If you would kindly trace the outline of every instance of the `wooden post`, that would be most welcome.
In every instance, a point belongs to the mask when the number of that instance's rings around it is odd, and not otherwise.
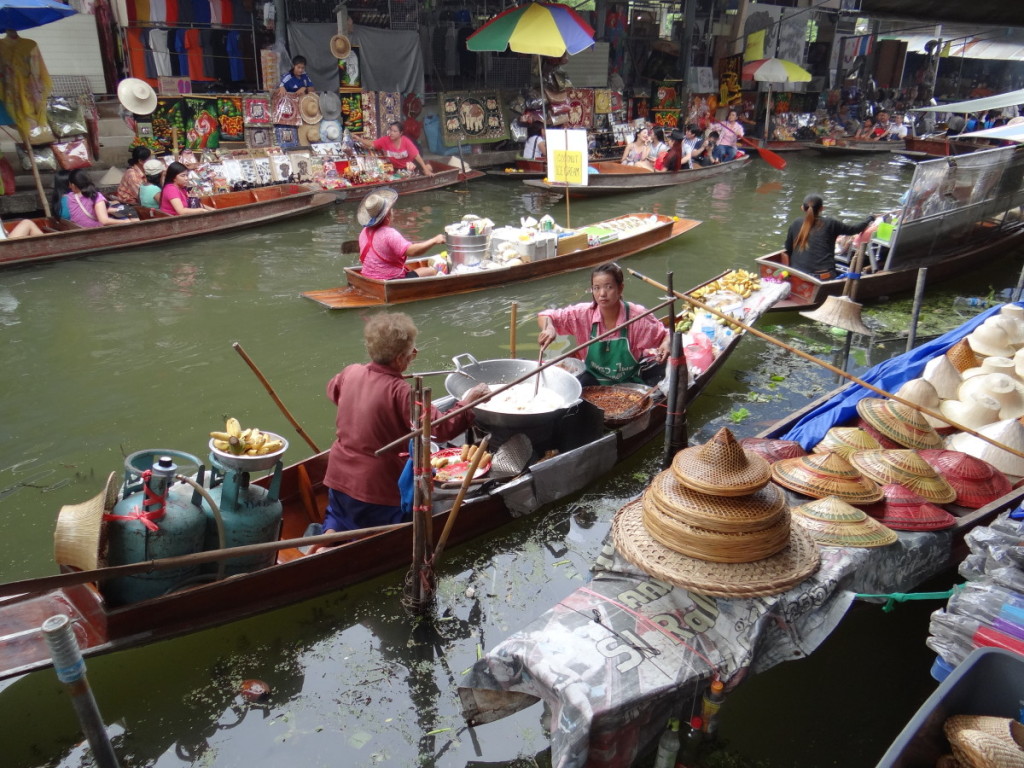
[[[421,596],[420,591],[419,567],[422,560],[424,535],[422,520],[416,511],[421,490],[415,476],[419,465],[419,440],[414,438],[412,449],[413,472],[414,472],[412,509],[413,539],[410,570],[407,577],[406,592],[405,596],[407,600],[406,609],[411,613],[419,605]],[[422,392],[422,381],[421,377],[415,377],[410,395],[412,424],[418,424],[420,415],[419,405]]]
[[[669,381],[667,399],[667,412],[664,430],[663,446],[662,469],[666,469],[670,466],[677,448],[674,443],[676,426],[679,415],[674,407],[676,400],[681,377],[683,388],[687,385],[688,374],[685,359],[682,353],[682,334],[673,331],[671,343],[668,371]]]
[[[906,349],[908,352],[913,349],[916,342],[916,338],[917,328],[925,291],[928,268],[924,267],[918,269],[912,313],[912,316],[909,330]]]
[[[517,347],[516,343],[517,329],[517,311],[518,307],[517,302],[513,301],[511,304],[510,313],[510,358],[514,360],[517,356]]]

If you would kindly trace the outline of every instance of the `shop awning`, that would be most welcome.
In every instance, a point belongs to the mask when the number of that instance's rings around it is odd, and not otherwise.
[[[995,40],[972,36],[968,37],[955,37],[951,40],[943,39],[944,57],[955,58],[1014,61],[1024,61],[1024,43],[1017,41]],[[894,39],[906,42],[908,53],[928,54],[927,44],[937,39],[931,35],[894,33],[878,35],[880,39]]]
[[[1024,143],[1024,123],[1008,125],[966,133],[959,134],[957,138],[964,137],[974,137],[1006,140]]]
[[[964,113],[972,113],[999,109],[1024,104],[1024,88],[1003,94],[957,102],[931,107],[914,108],[914,111]]]

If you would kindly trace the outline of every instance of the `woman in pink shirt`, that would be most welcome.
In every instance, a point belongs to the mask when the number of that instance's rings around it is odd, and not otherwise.
[[[737,153],[737,144],[744,136],[744,129],[738,119],[738,114],[736,110],[730,108],[725,122],[716,122],[711,128],[719,132],[719,139],[718,144],[714,151],[715,157],[721,162],[727,162],[735,158]]]
[[[445,236],[440,234],[426,241],[411,243],[392,226],[392,208],[398,196],[397,190],[384,188],[364,198],[357,211],[357,220],[363,227],[359,237],[360,260],[363,265],[362,274],[366,277],[383,280],[433,276],[438,273],[433,267],[419,267],[414,270],[408,270],[405,265],[406,260],[416,258],[426,253],[430,248],[445,243]]]
[[[604,385],[631,382],[654,385],[664,377],[670,337],[665,326],[652,315],[647,315],[618,333],[592,344],[576,355],[586,362],[586,369],[578,378],[583,386]],[[537,342],[545,349],[559,334],[574,336],[578,346],[624,323],[627,319],[645,311],[643,306],[622,301],[624,282],[622,270],[616,263],[599,265],[592,272],[591,282],[592,302],[578,304],[562,309],[545,310],[539,313],[538,322],[541,328]]]
[[[388,129],[388,135],[372,141],[361,137],[354,137],[367,148],[378,150],[391,160],[395,167],[413,171],[418,164],[424,175],[433,176],[433,170],[426,162],[413,142],[403,134],[400,122],[390,122]]]
[[[164,185],[160,194],[160,210],[172,216],[204,213],[211,209],[205,206],[201,208],[189,208],[186,190],[188,184],[187,177],[187,167],[178,162],[173,162],[168,167],[164,176]]]

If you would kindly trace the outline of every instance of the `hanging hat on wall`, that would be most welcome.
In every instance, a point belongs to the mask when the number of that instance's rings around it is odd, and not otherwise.
[[[335,58],[340,60],[345,59],[351,53],[352,49],[351,43],[347,36],[340,34],[335,34],[330,41],[330,49],[332,54]]]
[[[336,142],[341,140],[343,133],[342,127],[340,121],[336,120],[329,120],[325,119],[320,124],[320,140],[326,142]]]
[[[303,123],[298,129],[298,138],[300,145],[307,146],[320,141],[320,124]]]
[[[325,91],[319,95],[320,109],[324,120],[336,120],[340,118],[341,114],[341,104],[339,94],[333,91]]]
[[[153,113],[157,106],[157,95],[153,88],[144,80],[137,78],[126,78],[119,82],[117,88],[117,97],[122,106],[131,113],[138,115],[148,115]]]
[[[303,122],[311,124],[319,123],[322,119],[320,100],[317,94],[312,93],[303,95],[300,101],[299,108],[300,116]]]

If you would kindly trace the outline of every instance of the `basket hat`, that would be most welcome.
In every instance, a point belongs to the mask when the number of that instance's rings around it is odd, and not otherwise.
[[[966,337],[967,343],[976,354],[986,356],[994,356],[1011,357],[1014,352],[1006,333],[1000,326],[983,323]]]
[[[835,452],[847,460],[855,451],[878,449],[882,447],[878,440],[864,429],[857,427],[833,427],[828,430],[822,440],[812,449],[814,453],[819,453]]]
[[[979,359],[965,337],[953,345],[945,354],[950,361],[960,373],[971,368],[977,367],[980,363]]]
[[[911,490],[897,483],[883,486],[884,501],[868,507],[864,510],[884,525],[895,530],[914,531],[925,531],[940,530],[951,527],[955,524],[956,518],[948,512],[940,507],[923,499]]]
[[[759,455],[771,464],[778,460],[806,455],[806,452],[798,442],[787,440],[768,438],[746,437],[739,441],[740,446]]]
[[[313,124],[319,123],[323,117],[320,106],[320,100],[318,95],[314,93],[309,93],[302,96],[299,105],[299,111],[302,121],[306,123]]]
[[[925,500],[939,504],[951,503],[956,499],[956,493],[952,486],[913,450],[883,450],[860,451],[851,457],[851,463],[865,475],[882,486],[894,483],[898,483],[906,487]]]
[[[957,765],[966,768],[1024,768],[1024,752],[1012,739],[1008,741],[997,735],[981,729],[965,728],[949,735],[950,747]]]
[[[863,398],[856,403],[856,409],[861,418],[881,434],[904,447],[913,448],[937,448],[942,446],[942,439],[922,415],[909,406],[890,400],[878,398]]]
[[[865,548],[885,546],[898,540],[896,534],[860,510],[834,497],[826,497],[791,509],[793,522],[805,528],[819,544],[829,546],[843,546]]]
[[[772,477],[775,482],[798,493],[815,498],[834,496],[851,504],[869,504],[879,501],[882,497],[881,491],[874,481],[865,477],[838,453],[829,452],[779,461],[772,465]]]
[[[117,90],[118,100],[125,109],[136,115],[151,115],[157,108],[157,95],[154,89],[144,80],[137,78],[125,78],[118,83]]]
[[[790,526],[788,544],[775,555],[751,562],[731,563],[710,562],[678,553],[655,540],[644,525],[642,502],[634,501],[622,508],[613,520],[612,533],[616,548],[624,558],[648,574],[694,593],[717,597],[754,597],[774,595],[790,589],[814,574],[820,563],[817,545],[801,527]]]
[[[664,515],[689,525],[722,532],[738,532],[762,530],[770,527],[786,516],[786,500],[784,492],[777,486],[768,483],[750,495],[724,497],[697,492],[683,486],[671,471],[664,471],[655,476],[643,497],[645,509],[652,508]]]
[[[395,189],[385,187],[368,195],[360,202],[357,212],[357,222],[364,227],[373,227],[378,225],[386,216],[397,200],[399,194]]]
[[[998,401],[982,393],[974,393],[968,395],[966,400],[947,400],[941,403],[940,408],[941,413],[957,424],[971,429],[975,429],[998,420],[1000,405]]]
[[[764,486],[771,478],[771,468],[767,461],[755,453],[746,451],[738,444],[730,431],[723,427],[704,445],[683,449],[676,454],[671,465],[677,479],[685,486],[693,490],[714,495],[729,496],[746,495]]]
[[[115,472],[108,476],[104,489],[91,499],[83,503],[63,506],[59,512],[54,534],[54,560],[59,565],[73,567],[80,570],[94,570],[105,563],[107,546],[106,529],[104,525],[104,514],[112,511],[116,502],[118,488]]]
[[[940,399],[949,399],[956,398],[958,388],[962,380],[960,372],[953,364],[947,355],[939,355],[929,360],[921,376],[934,387]]]
[[[896,395],[907,401],[932,411],[939,411],[940,398],[934,386],[923,378],[916,378],[906,382],[897,390]],[[940,428],[948,426],[945,421],[922,413],[922,417],[933,427]]]
[[[1011,484],[1004,474],[985,461],[958,451],[944,450],[925,450],[919,452],[921,457],[941,475],[956,490],[955,504],[972,509],[977,509],[1009,493]]]
[[[1013,377],[998,373],[992,373],[972,377],[965,380],[958,391],[959,398],[964,401],[973,396],[983,395],[991,398],[999,403],[999,419],[1018,418],[1024,414],[1024,383]]]
[[[339,141],[343,134],[342,126],[339,120],[335,119],[325,119],[320,124],[320,135],[322,141],[333,142]]]
[[[962,432],[951,436],[947,448],[960,451],[984,460],[1012,478],[1024,476],[1024,458],[1008,452],[970,434]],[[978,433],[1018,452],[1024,452],[1024,426],[1016,419],[1006,419],[979,427]]]
[[[323,118],[327,120],[336,120],[340,118],[341,114],[341,103],[339,94],[333,91],[325,91],[319,95],[320,108]]]
[[[871,335],[872,331],[862,322],[861,313],[862,306],[846,296],[829,296],[821,306],[814,310],[801,312],[799,314],[809,319],[851,332],[863,335]]]
[[[306,146],[320,141],[320,124],[303,123],[298,129],[297,135],[300,144]]]
[[[347,36],[340,34],[335,34],[330,41],[330,50],[333,56],[337,59],[345,59],[351,53],[352,49],[351,42]]]

